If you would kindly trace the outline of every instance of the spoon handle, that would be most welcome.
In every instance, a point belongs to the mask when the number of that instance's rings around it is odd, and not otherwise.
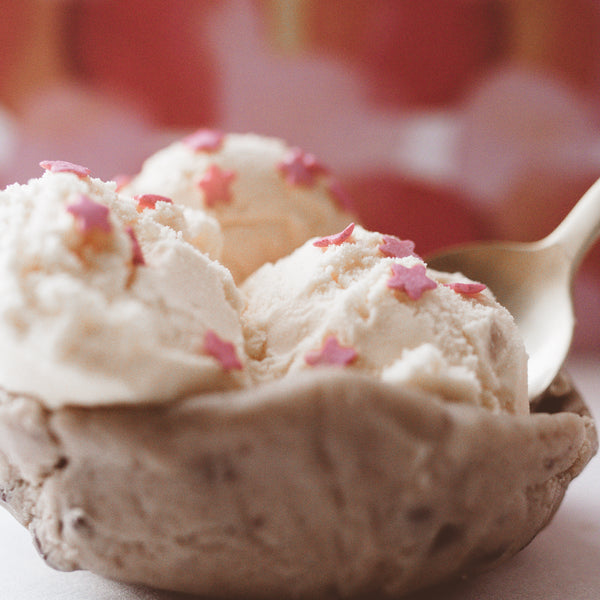
[[[598,179],[581,198],[557,228],[540,242],[544,246],[560,245],[565,252],[571,264],[572,274],[576,271],[582,259],[600,235],[600,179]]]

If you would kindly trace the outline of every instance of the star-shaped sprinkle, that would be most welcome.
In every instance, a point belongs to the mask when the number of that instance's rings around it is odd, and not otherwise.
[[[125,230],[130,238],[131,242],[132,254],[132,264],[135,266],[142,266],[146,264],[145,259],[135,232],[131,226],[127,226]]]
[[[465,295],[474,295],[479,293],[486,289],[487,286],[485,284],[473,282],[456,282],[452,283],[445,283],[446,286],[452,289],[456,292]]]
[[[320,165],[313,154],[307,153],[298,148],[291,148],[277,166],[278,170],[291,185],[310,186],[314,185],[316,177],[320,174],[328,172],[322,165]]]
[[[215,152],[221,148],[225,135],[223,133],[217,130],[209,129],[200,129],[182,139],[183,143],[196,152]]]
[[[355,225],[354,223],[350,223],[344,230],[336,234],[328,236],[323,237],[314,241],[313,245],[317,247],[327,247],[331,245],[340,245],[347,240],[351,235],[354,229]]]
[[[207,207],[213,207],[220,203],[228,203],[232,201],[231,185],[236,176],[235,172],[223,169],[212,163],[199,180],[198,185],[204,194],[204,202]]]
[[[93,201],[88,196],[81,194],[76,203],[71,204],[66,207],[67,212],[73,215],[77,223],[79,228],[83,233],[87,233],[93,230],[98,230],[109,234],[113,228],[109,218],[109,208],[102,204]]]
[[[84,178],[90,175],[90,170],[87,168],[70,162],[58,160],[48,160],[46,161],[42,161],[38,164],[45,170],[54,173],[61,173],[65,172],[72,173],[81,178]]]
[[[387,281],[387,287],[393,289],[404,291],[412,300],[418,300],[425,291],[437,288],[437,283],[431,279],[426,274],[426,267],[420,263],[410,268],[399,264],[392,264],[392,271],[393,275]]]
[[[173,203],[172,199],[164,196],[153,194],[141,194],[134,196],[134,199],[137,203],[137,211],[140,212],[147,208],[150,209],[155,209],[157,202]]]
[[[335,335],[330,335],[325,339],[323,344],[320,349],[307,352],[304,358],[306,363],[311,366],[330,365],[345,366],[350,364],[355,361],[358,355],[354,348],[350,347],[341,346]]]
[[[415,256],[414,251],[415,245],[413,241],[409,240],[401,240],[395,236],[389,235],[383,235],[383,243],[378,248],[382,254],[388,257],[402,258],[410,256]]]
[[[223,340],[212,330],[208,330],[205,335],[203,349],[205,353],[215,358],[220,364],[225,371],[236,370],[241,370],[243,367],[237,355],[234,344]]]

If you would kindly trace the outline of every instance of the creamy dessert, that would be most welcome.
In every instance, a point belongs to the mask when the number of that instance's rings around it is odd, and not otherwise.
[[[413,242],[369,231],[352,224],[337,234],[309,240],[289,256],[262,267],[245,281],[242,288],[248,303],[243,315],[252,369],[258,381],[271,380],[301,370],[321,365],[352,368],[392,384],[422,390],[448,400],[482,406],[497,412],[527,413],[527,357],[522,339],[511,315],[497,303],[485,285],[470,281],[459,274],[447,274],[428,270],[423,260],[415,254]]]
[[[67,404],[90,405],[173,400],[188,393],[243,385],[245,375],[240,363],[244,361],[242,332],[239,315],[244,303],[227,269],[209,257],[219,255],[222,240],[218,224],[209,216],[198,211],[186,210],[163,197],[141,196],[136,200],[116,194],[114,184],[101,182],[79,166],[49,161],[46,174],[23,185],[13,184],[0,193],[0,386],[9,391],[33,395],[52,408]],[[240,365],[221,355],[230,346]]]
[[[429,269],[410,241],[355,226],[348,211],[338,205],[341,188],[313,156],[273,139],[201,130],[148,159],[141,173],[123,187],[94,178],[86,168],[62,161],[44,161],[42,177],[4,189],[0,199],[0,499],[29,531],[43,559],[58,570],[85,569],[121,581],[221,598],[335,598],[395,597],[421,587],[488,569],[521,550],[552,517],[567,486],[597,450],[596,428],[569,382],[562,378],[529,412],[525,350],[514,321],[483,284]]]
[[[130,195],[145,193],[162,194],[182,205],[202,209],[219,221],[225,242],[221,260],[239,283],[265,262],[276,260],[290,252],[314,235],[324,235],[345,226],[352,218],[350,214],[351,203],[340,184],[322,164],[311,154],[277,139],[251,134],[224,134],[218,131],[201,129],[161,150],[146,160],[140,173],[134,176],[123,188],[123,192]]]

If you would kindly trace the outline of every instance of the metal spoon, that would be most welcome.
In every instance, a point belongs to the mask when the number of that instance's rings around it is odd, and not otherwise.
[[[428,266],[436,270],[460,272],[472,279],[486,284],[494,294],[499,302],[511,312],[522,334],[529,357],[528,368],[528,390],[530,399],[537,397],[548,388],[564,362],[571,344],[575,320],[572,299],[572,287],[575,274],[586,253],[600,235],[600,178],[583,196],[559,226],[548,236],[536,242],[523,243],[484,242],[450,248],[436,253],[427,259]]]

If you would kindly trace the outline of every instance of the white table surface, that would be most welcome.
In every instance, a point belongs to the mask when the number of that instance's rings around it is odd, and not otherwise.
[[[530,545],[501,567],[478,578],[414,596],[413,600],[574,600],[598,600],[600,596],[600,459],[597,455],[582,473],[570,486],[564,501],[553,521]],[[191,600],[192,596],[129,586],[110,581],[86,572],[60,573],[46,566],[34,549],[28,533],[4,510],[0,510],[0,600]],[[568,369],[596,418],[600,422],[600,354],[571,357]]]

